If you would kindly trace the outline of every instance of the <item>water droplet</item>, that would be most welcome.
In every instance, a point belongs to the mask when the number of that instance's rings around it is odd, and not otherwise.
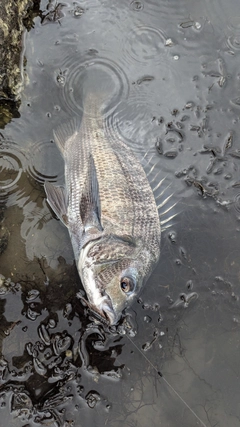
[[[173,59],[177,61],[177,59],[178,61],[180,57],[179,56],[179,55],[175,55],[174,54]]]
[[[200,30],[202,27],[202,26],[199,22],[195,22],[194,27],[196,30]]]
[[[166,39],[165,44],[165,46],[170,47],[174,46],[174,43],[171,38],[167,38],[169,39]]]

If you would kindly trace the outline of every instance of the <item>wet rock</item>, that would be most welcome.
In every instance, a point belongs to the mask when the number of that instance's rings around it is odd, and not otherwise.
[[[9,236],[9,232],[7,228],[3,226],[0,225],[0,256],[6,249],[8,244]]]
[[[22,77],[22,69],[24,57],[22,59],[22,35],[25,28],[30,29],[32,26],[32,20],[39,7],[39,0],[1,0],[0,7],[0,14],[1,18],[0,23],[0,105],[0,126],[2,127],[11,120],[12,117],[17,117],[17,109],[19,105],[19,95],[23,84]]]

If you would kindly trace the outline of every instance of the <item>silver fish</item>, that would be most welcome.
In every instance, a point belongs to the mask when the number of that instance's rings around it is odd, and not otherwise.
[[[89,307],[110,325],[117,323],[124,308],[130,305],[148,278],[159,258],[161,230],[158,211],[153,193],[143,168],[141,164],[127,145],[117,137],[109,139],[104,129],[104,121],[97,96],[91,93],[85,99],[85,108],[80,127],[74,120],[65,126],[60,127],[53,135],[65,161],[65,188],[55,186],[49,182],[45,182],[45,189],[47,196],[47,200],[55,213],[68,228],[75,256],[78,272],[87,295]]]

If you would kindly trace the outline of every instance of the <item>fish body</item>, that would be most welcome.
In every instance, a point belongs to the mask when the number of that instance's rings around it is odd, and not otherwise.
[[[129,147],[117,137],[109,138],[106,134],[104,128],[104,122],[97,96],[91,93],[85,98],[85,108],[80,126],[74,121],[56,131],[54,137],[65,161],[65,188],[57,187],[50,183],[46,182],[45,187],[48,202],[57,215],[68,228],[74,251],[77,268],[87,295],[89,307],[97,313],[111,325],[117,323],[124,308],[130,304],[143,286],[157,262],[160,254],[160,241],[161,233],[159,215],[153,193],[142,166]]]

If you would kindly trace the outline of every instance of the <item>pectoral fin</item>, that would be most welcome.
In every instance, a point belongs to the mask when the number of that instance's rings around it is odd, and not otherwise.
[[[45,182],[44,186],[47,197],[47,200],[49,204],[55,213],[58,217],[64,224],[64,225],[68,226],[68,217],[67,213],[68,199],[65,189],[61,187],[57,187],[52,184],[49,182]]]

